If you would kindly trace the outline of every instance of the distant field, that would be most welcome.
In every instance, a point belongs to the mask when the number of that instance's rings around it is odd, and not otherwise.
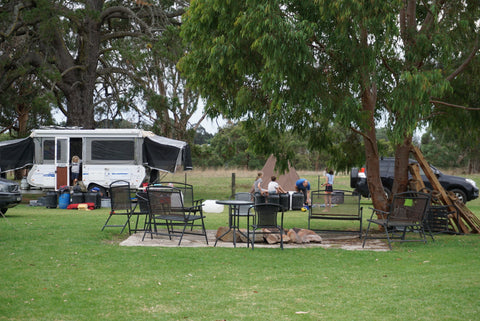
[[[197,197],[205,199],[218,199],[227,198],[232,195],[232,175],[235,174],[235,192],[249,192],[256,177],[257,171],[251,171],[235,169],[229,170],[225,169],[215,170],[206,170],[181,171],[174,174],[167,174],[163,180],[186,182],[195,186],[195,193]],[[323,173],[311,171],[296,171],[301,178],[306,178],[311,182],[313,190],[318,189],[320,184],[324,182]],[[349,173],[340,173],[335,176],[335,181],[334,188],[337,189],[351,190],[350,185],[350,178]],[[468,175],[453,171],[443,171],[446,173],[471,178],[480,186],[480,174]],[[468,203],[468,205],[480,205],[479,199]]]

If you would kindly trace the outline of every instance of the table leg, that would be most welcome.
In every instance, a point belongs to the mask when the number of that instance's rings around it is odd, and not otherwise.
[[[230,214],[233,218],[233,227],[232,225],[233,233],[233,242],[235,248],[236,246],[236,229],[238,229],[238,224],[239,218],[236,214],[236,206],[232,205],[231,207],[230,205]]]
[[[236,223],[235,218],[235,213],[234,206],[230,205],[229,206],[229,214],[228,212],[229,220],[229,229],[224,233],[216,239],[214,246],[215,248],[219,239],[220,239],[231,231],[233,232],[233,243],[235,248],[236,246],[236,234],[235,227]]]
[[[232,237],[234,247],[236,247],[237,233],[237,231],[247,238],[247,246],[249,246],[250,239],[249,236],[240,231],[240,206],[233,205],[229,205],[229,229],[224,233],[216,239],[214,246],[216,246],[217,243],[219,239],[220,239],[224,236],[231,231],[232,231],[233,235],[233,239]],[[249,224],[249,218],[247,215],[247,230],[248,232]]]

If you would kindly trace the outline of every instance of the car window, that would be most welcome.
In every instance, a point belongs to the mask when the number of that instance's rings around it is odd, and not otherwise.
[[[393,177],[394,175],[394,162],[389,160],[382,160],[380,164],[380,176],[383,177]]]

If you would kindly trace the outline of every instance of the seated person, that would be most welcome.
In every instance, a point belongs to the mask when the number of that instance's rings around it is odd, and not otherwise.
[[[276,176],[272,176],[271,179],[271,180],[268,185],[268,194],[277,194],[286,193],[286,192],[276,181]]]
[[[254,193],[259,193],[264,196],[268,195],[268,191],[261,186],[263,182],[262,178],[263,176],[263,172],[258,172],[257,177],[253,185]]]

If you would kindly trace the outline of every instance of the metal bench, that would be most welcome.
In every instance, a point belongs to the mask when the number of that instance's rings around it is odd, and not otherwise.
[[[330,220],[350,220],[359,222],[359,230],[347,231],[358,233],[360,238],[362,235],[362,215],[363,209],[360,205],[361,195],[353,192],[354,191],[338,190],[334,190],[331,194],[327,194],[324,190],[311,191],[311,206],[309,207],[308,224],[308,228],[311,229],[311,220],[315,219]],[[326,207],[326,198],[331,195],[331,207]],[[313,229],[317,231],[346,232],[344,231],[323,229]]]
[[[429,232],[433,242],[434,238],[429,226],[425,222],[426,215],[428,215],[431,198],[431,194],[424,193],[413,191],[402,192],[394,195],[390,208],[388,212],[372,208],[372,214],[368,222],[366,233],[363,242],[363,247],[367,239],[372,239],[387,238],[390,249],[392,249],[391,242],[396,241],[403,242],[420,241],[427,242],[425,233]],[[369,236],[371,222],[382,227],[385,233],[385,237],[380,237],[374,234]],[[415,233],[421,238],[406,239],[406,232],[419,232]]]

